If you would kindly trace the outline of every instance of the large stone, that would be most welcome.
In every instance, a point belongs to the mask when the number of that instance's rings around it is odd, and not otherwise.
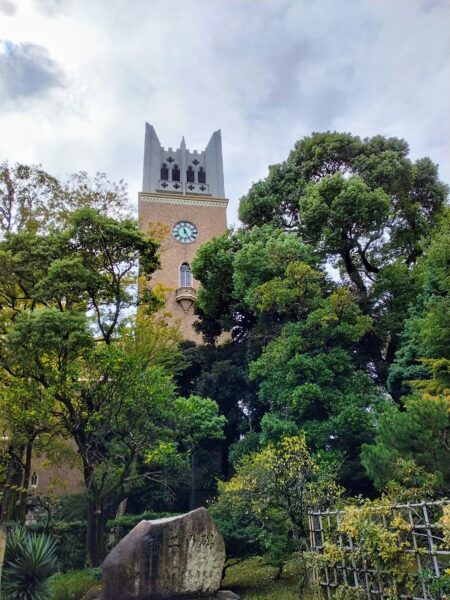
[[[106,558],[102,566],[102,578],[103,600],[166,600],[192,598],[207,598],[215,595],[219,589],[225,558],[225,548],[222,536],[205,508],[200,508],[184,515],[150,521],[141,521],[127,536],[122,539]]]

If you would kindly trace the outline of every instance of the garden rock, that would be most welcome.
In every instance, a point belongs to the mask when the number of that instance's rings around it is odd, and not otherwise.
[[[225,548],[222,536],[205,508],[200,508],[184,515],[150,521],[142,521],[126,536],[117,545],[106,558],[102,566],[102,578],[103,600],[166,600],[203,598],[205,600],[212,597],[223,600],[231,598],[217,596],[225,560]]]

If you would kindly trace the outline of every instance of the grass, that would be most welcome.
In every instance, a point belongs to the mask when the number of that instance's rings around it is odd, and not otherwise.
[[[252,557],[232,565],[227,569],[226,576],[222,585],[222,589],[229,589],[240,595],[242,600],[298,600],[297,592],[300,573],[299,565],[295,559],[288,562],[284,569],[281,577],[278,581],[274,581],[276,569],[268,564],[263,557]],[[59,573],[53,576],[50,581],[52,596],[52,600],[82,600],[89,589],[98,584],[99,576],[99,570],[84,569],[86,570],[68,572],[63,574]]]
[[[229,567],[226,572],[226,576],[222,585],[222,589],[229,589],[240,595],[242,600],[298,600],[299,565],[293,560],[288,563],[285,568],[281,577],[278,581],[274,581],[274,577],[276,573],[276,569],[267,564],[263,557],[252,557]]]
[[[99,577],[99,569],[83,569],[85,570],[71,571],[64,573],[56,573],[50,580],[51,600],[82,600],[86,594],[93,586],[98,585]]]

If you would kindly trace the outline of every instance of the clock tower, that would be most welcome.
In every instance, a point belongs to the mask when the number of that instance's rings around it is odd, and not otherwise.
[[[138,203],[140,228],[145,232],[159,229],[163,231],[163,238],[161,242],[161,267],[153,275],[152,282],[167,289],[166,309],[179,324],[184,339],[201,343],[201,338],[192,327],[195,320],[194,309],[198,285],[191,272],[191,263],[200,245],[226,231],[226,210],[228,201],[225,197],[221,137],[220,130],[214,132],[204,151],[187,150],[183,137],[179,148],[175,149],[162,147],[153,127],[147,123],[145,134],[143,184]]]

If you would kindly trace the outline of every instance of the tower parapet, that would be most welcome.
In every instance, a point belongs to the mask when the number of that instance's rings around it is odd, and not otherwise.
[[[177,194],[221,197],[225,197],[221,135],[220,130],[214,132],[205,149],[201,151],[187,149],[183,136],[179,148],[163,148],[153,126],[146,122],[143,179],[142,192],[168,192]]]

